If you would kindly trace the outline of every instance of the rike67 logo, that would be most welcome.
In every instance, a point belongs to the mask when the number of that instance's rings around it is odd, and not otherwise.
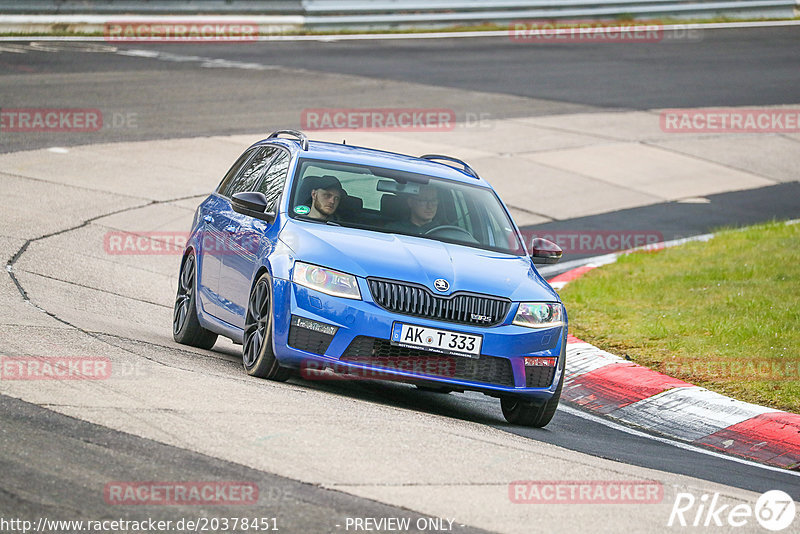
[[[741,503],[733,506],[720,503],[720,493],[714,493],[713,495],[705,494],[698,498],[690,493],[678,493],[666,526],[691,527],[741,527],[752,524],[753,517],[761,527],[770,531],[781,531],[791,526],[794,521],[796,510],[795,503],[790,495],[780,490],[770,490],[761,495],[753,506],[749,503]]]

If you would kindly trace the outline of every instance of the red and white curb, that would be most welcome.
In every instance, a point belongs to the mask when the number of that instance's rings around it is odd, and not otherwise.
[[[714,449],[743,458],[794,470],[800,470],[800,415],[764,407],[730,398],[639,365],[602,350],[573,336],[568,336],[566,372],[561,398],[585,410],[692,444]],[[615,261],[620,254],[611,254],[552,278],[549,283],[557,290],[596,267]],[[671,246],[688,240],[679,240],[674,242],[662,243],[660,247]],[[704,235],[689,240],[709,240],[712,235]]]

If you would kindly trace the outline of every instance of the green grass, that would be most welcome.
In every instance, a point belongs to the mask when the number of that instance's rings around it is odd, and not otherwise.
[[[640,364],[738,399],[800,414],[800,225],[775,222],[743,229],[720,231],[709,243],[696,242],[660,251],[635,253],[620,257],[616,263],[593,270],[565,287],[561,295],[569,313],[571,333],[588,342]]]

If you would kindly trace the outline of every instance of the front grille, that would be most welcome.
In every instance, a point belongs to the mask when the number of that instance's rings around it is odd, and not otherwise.
[[[369,278],[368,282],[372,296],[376,303],[386,310],[402,314],[439,320],[449,322],[482,326],[491,326],[499,324],[506,316],[511,304],[509,300],[491,296],[459,292],[447,297],[433,294],[430,290],[423,286],[394,281]]]
[[[555,367],[539,366],[525,366],[526,378],[526,387],[533,388],[549,387],[552,383],[555,373]]]
[[[465,380],[489,384],[514,387],[514,377],[509,359],[484,355],[474,358],[444,355],[427,351],[394,346],[387,340],[363,336],[358,336],[351,343],[339,360],[363,364],[372,366],[413,372],[417,369],[422,369],[424,375]]]
[[[308,329],[295,325],[291,325],[289,330],[288,345],[296,349],[321,355],[325,353],[334,336],[332,335]]]

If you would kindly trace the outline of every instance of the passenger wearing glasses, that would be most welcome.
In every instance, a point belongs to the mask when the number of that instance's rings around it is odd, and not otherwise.
[[[386,226],[388,230],[403,233],[417,235],[422,235],[443,223],[434,221],[437,213],[439,201],[438,191],[435,187],[428,185],[422,185],[417,193],[406,197],[406,201],[409,209],[409,213],[407,219],[393,222]]]

